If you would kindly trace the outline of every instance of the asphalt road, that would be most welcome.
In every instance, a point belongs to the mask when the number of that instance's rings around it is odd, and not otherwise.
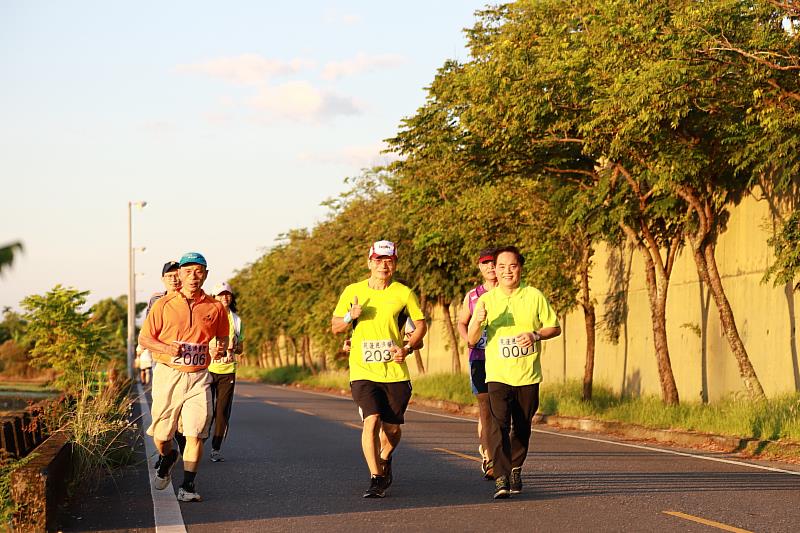
[[[724,455],[619,442],[600,435],[536,428],[523,473],[524,493],[505,501],[492,500],[493,484],[480,477],[474,421],[412,409],[406,416],[403,439],[394,459],[394,482],[385,499],[362,499],[370,478],[360,450],[360,420],[351,399],[287,388],[242,382],[237,384],[230,434],[222,449],[227,461],[215,464],[204,458],[196,483],[204,502],[179,504],[187,531],[389,531],[485,531],[506,530],[539,531],[800,531],[800,475],[754,468]],[[140,463],[68,511],[64,520],[64,531],[169,530],[155,525],[143,447]],[[757,463],[762,466],[800,472],[800,467],[775,463]],[[179,464],[173,475],[176,491],[182,477]]]

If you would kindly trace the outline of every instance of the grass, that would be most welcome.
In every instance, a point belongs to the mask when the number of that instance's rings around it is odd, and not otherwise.
[[[11,497],[11,475],[14,471],[23,466],[37,456],[35,452],[22,459],[17,459],[9,454],[4,450],[0,450],[0,525],[4,525],[6,531],[12,531],[12,518],[17,509],[15,504]]]
[[[677,429],[764,440],[776,440],[785,439],[800,442],[800,394],[789,394],[757,402],[734,396],[711,404],[686,403],[676,406],[666,406],[656,397],[631,398],[619,396],[606,387],[595,385],[592,400],[586,403],[581,400],[582,384],[577,381],[562,383],[542,383],[539,412],[546,414],[588,418],[620,422],[662,429]],[[252,367],[241,367],[236,371],[241,377],[277,384],[299,383],[311,387],[345,390],[349,389],[347,372],[323,372],[313,376],[308,370],[293,366],[270,369],[259,369]],[[471,392],[467,376],[446,373],[418,376],[412,380],[415,397],[436,400],[446,400],[462,405],[474,405],[475,399]]]

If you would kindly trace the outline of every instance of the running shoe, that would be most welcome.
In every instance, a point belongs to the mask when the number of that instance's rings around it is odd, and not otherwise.
[[[519,494],[522,492],[522,488],[521,467],[515,467],[517,468],[512,468],[510,478],[510,490],[511,494]]]
[[[224,462],[225,460],[223,455],[220,450],[213,450],[213,448],[210,454],[210,458],[212,462]]]
[[[388,488],[392,483],[393,479],[392,466],[392,456],[385,460],[381,460],[381,464],[383,468],[384,475],[385,481],[385,487],[383,488]]]
[[[154,462],[153,469],[158,470],[158,469],[160,466],[162,458],[162,457],[159,453],[157,460]]]
[[[171,479],[171,472],[178,460],[179,454],[177,450],[172,450],[169,455],[163,457],[159,464],[154,483],[157,490],[162,490],[169,486]]]
[[[504,499],[509,498],[510,494],[510,487],[508,479],[506,476],[498,476],[495,481],[495,488],[493,498],[496,499]]]
[[[379,476],[373,475],[371,478],[370,485],[366,492],[363,495],[364,498],[381,498],[385,497],[386,480],[384,476]]]
[[[202,501],[202,497],[197,493],[193,483],[189,488],[180,487],[177,496],[177,500],[185,502]]]

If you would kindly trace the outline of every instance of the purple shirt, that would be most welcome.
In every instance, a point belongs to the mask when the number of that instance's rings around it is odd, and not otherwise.
[[[486,331],[484,330],[480,339],[476,345],[469,350],[469,361],[480,360],[485,360]],[[481,284],[468,292],[467,294],[470,313],[470,317],[472,316],[476,304],[481,295],[487,292],[484,286]]]

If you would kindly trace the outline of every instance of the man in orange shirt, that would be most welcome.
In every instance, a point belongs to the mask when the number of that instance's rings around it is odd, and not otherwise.
[[[152,436],[161,457],[155,480],[156,489],[162,490],[171,484],[171,472],[179,457],[178,451],[171,448],[176,430],[180,430],[187,440],[184,452],[184,480],[178,492],[179,501],[201,501],[201,496],[195,491],[194,480],[202,453],[203,439],[208,437],[212,406],[210,389],[211,377],[207,370],[212,358],[219,359],[227,349],[229,330],[227,313],[220,303],[203,292],[201,288],[208,274],[207,263],[202,254],[191,252],[182,256],[179,262],[180,291],[169,293],[155,302],[145,320],[139,338],[139,343],[151,351],[154,363],[152,394],[152,423],[146,433]],[[209,341],[216,337],[218,343],[209,349]]]

